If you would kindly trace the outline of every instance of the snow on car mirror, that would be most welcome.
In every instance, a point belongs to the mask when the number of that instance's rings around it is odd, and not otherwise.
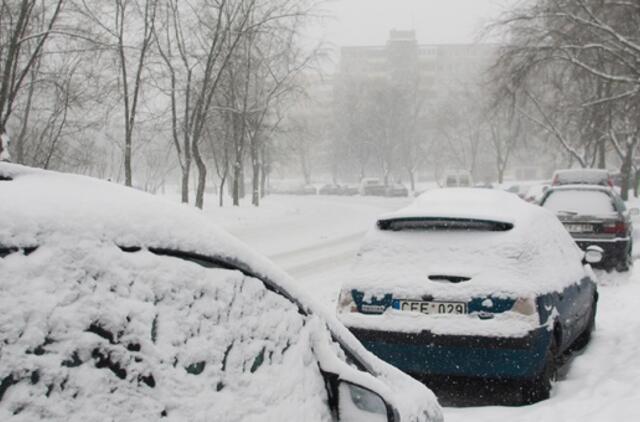
[[[604,250],[597,246],[593,245],[588,247],[585,253],[584,258],[585,261],[590,264],[596,264],[601,262],[604,256]]]
[[[628,215],[634,217],[635,217],[640,215],[640,209],[633,207],[635,208],[630,208],[628,211]]]
[[[338,388],[338,399],[339,421],[344,422],[356,422],[360,421],[377,422],[394,422],[393,411],[390,411],[390,407],[380,395],[364,387],[345,381],[340,381]]]

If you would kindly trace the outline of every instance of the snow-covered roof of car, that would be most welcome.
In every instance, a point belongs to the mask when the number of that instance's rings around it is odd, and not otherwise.
[[[585,169],[563,169],[555,171],[552,179],[554,184],[567,184],[571,183],[584,184],[608,184],[610,176],[609,172],[605,169],[597,169],[587,168]]]
[[[221,229],[202,213],[188,206],[113,183],[89,177],[40,170],[7,163],[0,163],[0,178],[13,180],[0,182],[0,246],[25,247],[37,246],[55,236],[65,235],[109,240],[122,247],[130,246],[163,248],[203,254],[208,256],[234,259],[241,257],[248,260],[247,264],[266,275],[273,272],[272,265],[267,260],[252,252],[239,241]]]
[[[498,190],[467,188],[446,188],[428,191],[422,194],[409,206],[400,210],[382,215],[378,220],[388,220],[410,218],[446,218],[469,219],[515,224],[519,221],[525,220],[535,210],[531,210],[524,201],[512,194]]]

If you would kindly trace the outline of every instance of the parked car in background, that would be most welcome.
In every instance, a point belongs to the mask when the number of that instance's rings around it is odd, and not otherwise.
[[[108,182],[0,163],[0,343],[2,348],[0,420],[18,419],[26,421],[108,420],[251,421],[267,420],[368,421],[442,421],[441,411],[432,393],[418,382],[370,354],[335,318],[303,293],[291,278],[215,225],[203,214],[179,204]]]
[[[386,193],[386,187],[379,178],[363,178],[360,185],[360,194],[365,195],[384,196]]]
[[[457,187],[469,187],[473,186],[473,179],[471,173],[467,171],[450,171],[446,172],[442,180],[441,186],[448,188]]]
[[[518,183],[512,184],[505,188],[505,191],[516,195],[522,199],[526,199],[525,198],[529,189],[534,185],[533,181],[528,183]]]
[[[529,187],[526,192],[523,198],[526,201],[531,203],[538,204],[544,195],[544,194],[549,188],[551,184],[549,183],[538,183],[540,184],[535,184]]]
[[[358,187],[353,186],[349,185],[331,184],[327,184],[318,189],[318,193],[321,195],[333,195],[350,196],[358,194]]]
[[[342,190],[341,186],[337,184],[326,184],[324,185],[318,189],[318,194],[323,195],[340,195]]]
[[[386,188],[385,192],[385,196],[392,197],[405,197],[409,196],[409,191],[407,187],[400,183],[393,183],[395,184],[388,185]]]
[[[477,183],[473,186],[476,188],[490,189],[494,189],[495,187],[493,183],[489,182],[479,182],[481,183]]]
[[[567,185],[554,187],[548,190],[540,201],[541,206],[555,213],[579,246],[584,250],[590,246],[598,246],[604,250],[604,258],[599,266],[609,270],[627,271],[632,263],[632,237],[633,229],[630,214],[637,214],[638,210],[627,211],[625,203],[615,191],[604,186],[588,185]]]
[[[433,379],[452,380],[470,378],[510,380],[520,389],[524,404],[547,398],[561,357],[570,349],[585,347],[593,330],[598,295],[592,270],[582,260],[596,262],[602,257],[598,248],[591,248],[587,255],[579,249],[553,213],[498,190],[468,189],[441,189],[427,192],[405,209],[382,216],[363,242],[351,275],[342,287],[337,307],[338,317],[372,353],[428,384]]]
[[[359,187],[357,186],[346,184],[348,185],[341,185],[340,193],[338,194],[345,196],[350,196],[357,195],[359,192]]]
[[[582,169],[564,169],[555,171],[552,177],[552,186],[565,185],[573,185],[578,184],[597,185],[610,187],[614,186],[613,181],[608,171],[605,169],[580,168]]]

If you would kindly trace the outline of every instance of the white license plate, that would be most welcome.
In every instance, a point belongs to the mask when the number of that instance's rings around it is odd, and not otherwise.
[[[402,311],[409,311],[418,312],[426,314],[467,314],[468,312],[466,303],[462,302],[450,302],[428,301],[398,300],[398,309]]]
[[[593,225],[587,224],[565,224],[565,228],[571,233],[580,233],[593,232]]]

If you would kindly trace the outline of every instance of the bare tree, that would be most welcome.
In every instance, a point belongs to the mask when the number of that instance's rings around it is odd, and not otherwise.
[[[43,51],[46,43],[54,29],[63,7],[63,0],[45,3],[34,0],[22,0],[17,2],[2,0],[0,4],[0,129],[0,152],[6,155],[7,125],[13,113],[16,100],[24,90],[26,82],[31,70],[35,66]],[[22,148],[18,142],[17,149]]]

